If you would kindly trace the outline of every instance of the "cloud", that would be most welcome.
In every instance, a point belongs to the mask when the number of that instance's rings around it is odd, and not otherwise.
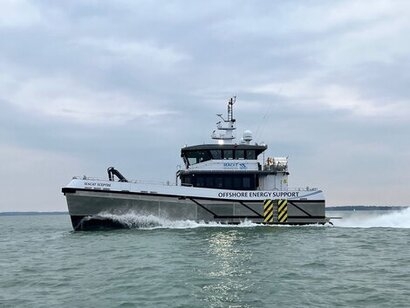
[[[41,24],[43,20],[41,12],[34,4],[29,1],[23,0],[2,0],[1,4],[0,15],[0,28],[26,28],[34,25]]]
[[[410,30],[410,4],[406,1],[373,0],[369,1],[340,0],[336,1],[210,1],[203,3],[180,1],[64,1],[4,1],[0,6],[0,144],[5,150],[5,160],[17,157],[26,167],[18,170],[18,162],[12,162],[20,177],[30,178],[33,173],[46,188],[49,180],[39,171],[46,166],[49,159],[65,180],[78,172],[92,175],[112,164],[119,167],[129,177],[166,177],[165,170],[173,177],[176,163],[180,163],[179,147],[185,144],[208,143],[216,120],[215,113],[225,112],[227,98],[238,95],[235,115],[238,120],[238,137],[244,129],[254,130],[255,140],[269,143],[269,155],[290,155],[296,181],[302,185],[323,185],[330,190],[329,200],[350,203],[369,197],[369,202],[376,200],[370,193],[375,184],[397,192],[397,200],[408,200],[408,191],[392,182],[408,183],[408,172],[398,173],[395,180],[382,175],[379,182],[372,182],[374,175],[386,172],[380,161],[398,161],[392,167],[406,165],[406,153],[410,153],[410,146],[405,141],[409,133],[410,95],[408,84],[410,68],[410,44],[406,38]],[[345,173],[347,179],[352,168],[362,175],[362,182],[334,181],[334,173]],[[367,193],[365,197],[354,196],[343,200],[344,192],[359,188]],[[20,196],[14,202],[23,209],[28,200]],[[369,155],[379,158],[366,166]]]
[[[189,60],[190,57],[184,53],[178,52],[174,48],[167,46],[161,47],[152,42],[144,41],[137,41],[112,39],[105,38],[101,39],[95,38],[82,38],[73,43],[79,45],[83,48],[89,49],[93,49],[101,56],[106,56],[112,58],[107,60],[122,62],[127,65],[139,67],[139,66],[158,71],[169,70],[184,61]]]
[[[33,113],[47,117],[55,117],[87,124],[123,124],[142,117],[146,119],[174,114],[176,112],[162,108],[160,109],[150,105],[149,103],[113,90],[92,89],[76,81],[66,77],[47,77],[31,78],[24,80],[14,79],[9,76],[0,75],[0,82],[1,96],[2,100],[18,107],[23,111]]]
[[[310,78],[298,79],[287,82],[267,84],[254,87],[250,89],[250,92],[261,94],[278,95],[283,97],[287,102],[295,105],[299,108],[312,108],[316,109],[327,108],[337,110],[346,111],[354,116],[403,119],[407,119],[410,115],[410,106],[408,102],[396,101],[390,101],[368,100],[362,97],[357,89],[335,84],[327,84],[324,86],[323,78],[312,77]]]

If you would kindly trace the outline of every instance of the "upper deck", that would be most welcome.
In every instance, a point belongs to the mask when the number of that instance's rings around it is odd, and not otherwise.
[[[188,146],[181,149],[181,157],[183,158],[186,168],[188,168],[192,165],[211,160],[257,160],[259,155],[265,151],[268,147],[265,145],[235,144],[205,144],[203,145]]]
[[[264,144],[251,143],[252,139],[252,134],[248,129],[244,132],[243,136],[239,142],[234,141],[236,138],[234,134],[236,121],[233,115],[233,105],[236,99],[232,97],[228,103],[228,113],[226,119],[220,114],[217,116],[222,120],[217,123],[217,129],[213,131],[211,137],[218,142],[214,144],[207,144],[186,146],[181,149],[181,156],[184,162],[185,168],[176,172],[181,181],[181,185],[200,187],[239,190],[283,189],[287,188],[287,157],[268,158],[265,163],[265,157],[259,157],[267,150],[268,146]]]

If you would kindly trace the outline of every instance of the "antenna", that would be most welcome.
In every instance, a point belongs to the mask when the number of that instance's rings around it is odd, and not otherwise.
[[[224,123],[230,123],[226,126],[222,126],[220,121],[217,124],[217,130],[222,131],[224,131],[224,133],[217,134],[215,131],[211,134],[212,139],[216,139],[220,141],[222,144],[225,140],[227,143],[231,143],[233,139],[236,139],[233,135],[233,130],[235,130],[236,129],[234,125],[236,121],[234,118],[233,113],[233,105],[236,101],[236,96],[234,96],[228,101],[227,112],[227,119],[223,118],[222,114],[217,114],[218,117],[222,119]]]
[[[233,116],[233,105],[236,101],[236,97],[235,95],[232,99],[231,97],[228,103],[228,120],[224,122],[234,122],[236,121]]]

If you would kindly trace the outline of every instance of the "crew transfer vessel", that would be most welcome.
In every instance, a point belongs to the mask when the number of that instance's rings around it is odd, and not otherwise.
[[[117,218],[130,213],[141,215],[151,215],[171,220],[187,220],[233,224],[238,224],[246,220],[254,223],[302,225],[307,224],[324,224],[330,220],[325,217],[325,199],[322,190],[314,188],[288,188],[288,158],[264,155],[269,146],[252,142],[252,133],[248,130],[243,133],[243,137],[237,142],[234,134],[236,122],[234,111],[235,96],[228,101],[226,118],[218,113],[219,121],[211,137],[215,143],[186,146],[181,149],[181,155],[184,165],[176,174],[176,184],[158,184],[146,183],[140,180],[129,180],[113,167],[108,168],[108,179],[99,179],[85,176],[73,178],[62,190],[67,200],[68,208],[74,230],[86,230],[100,228],[125,227]]]

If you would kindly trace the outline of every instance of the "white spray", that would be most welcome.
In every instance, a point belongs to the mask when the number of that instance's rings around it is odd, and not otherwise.
[[[405,209],[396,211],[363,211],[345,212],[342,215],[343,219],[339,220],[334,220],[334,225],[339,227],[368,228],[376,227],[399,228],[410,228],[410,207]]]

